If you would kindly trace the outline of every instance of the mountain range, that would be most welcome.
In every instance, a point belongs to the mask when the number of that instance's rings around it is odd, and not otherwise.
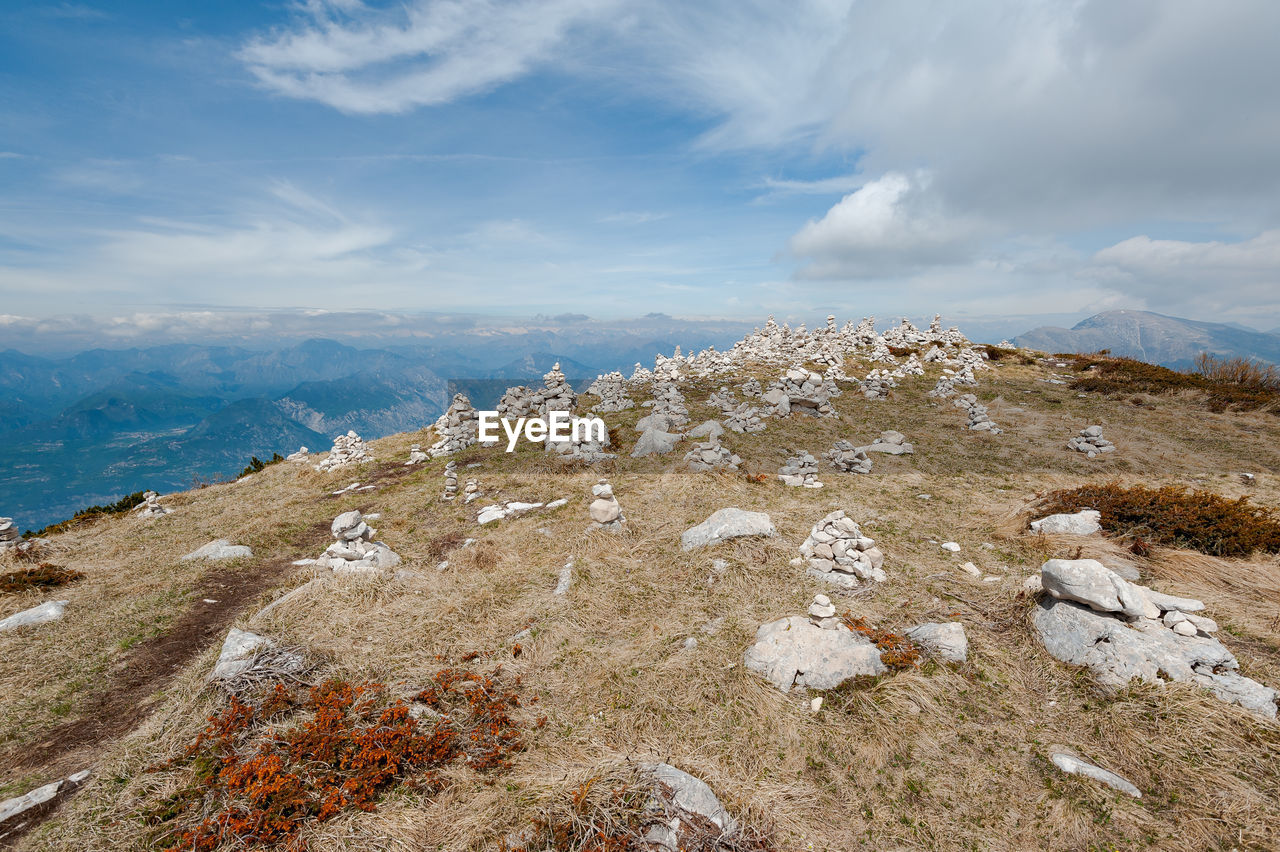
[[[1146,311],[1114,310],[1097,314],[1081,321],[1070,329],[1047,326],[1034,329],[1016,337],[1013,342],[1017,345],[1049,352],[1092,352],[1107,348],[1112,354],[1163,365],[1175,369],[1192,368],[1198,355],[1205,352],[1220,357],[1242,357],[1280,364],[1280,333],[1255,331],[1233,324],[1207,322],[1168,316]]]

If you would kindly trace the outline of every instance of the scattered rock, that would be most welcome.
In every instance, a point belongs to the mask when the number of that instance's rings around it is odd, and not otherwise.
[[[557,596],[563,596],[568,592],[572,583],[573,573],[573,561],[571,560],[559,571],[557,585],[552,593]]]
[[[695,444],[691,450],[684,456],[683,462],[685,466],[694,471],[723,470],[738,470],[742,459],[727,448],[720,444],[719,439],[714,437],[705,442]],[[718,425],[715,421],[707,421]]]
[[[913,445],[907,442],[903,434],[892,430],[888,430],[881,433],[880,437],[874,440],[872,444],[859,448],[865,453],[876,452],[894,455],[905,454],[910,454],[914,452]]]
[[[34,820],[53,810],[59,803],[87,781],[91,776],[91,772],[87,770],[73,774],[67,778],[49,783],[16,797],[0,802],[0,842],[25,828]]]

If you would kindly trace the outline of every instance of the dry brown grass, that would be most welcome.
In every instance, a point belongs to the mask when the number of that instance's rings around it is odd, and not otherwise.
[[[1003,362],[978,388],[1006,435],[969,434],[958,410],[925,397],[937,373],[909,380],[886,402],[840,396],[837,421],[788,418],[759,435],[726,435],[751,470],[774,473],[791,447],[820,454],[839,436],[866,443],[888,427],[903,431],[917,448],[914,456],[880,457],[868,477],[823,472],[827,488],[814,492],[730,475],[694,475],[673,470],[683,447],[668,459],[620,460],[600,469],[566,469],[537,452],[467,451],[485,497],[469,505],[440,502],[442,459],[380,480],[377,492],[329,497],[338,486],[377,478],[375,470],[329,475],[276,464],[243,485],[217,486],[173,498],[179,512],[156,521],[113,520],[57,537],[58,561],[87,575],[71,592],[103,605],[64,622],[59,630],[0,635],[0,728],[16,747],[51,722],[49,701],[90,688],[116,659],[121,638],[163,620],[195,587],[202,569],[176,558],[218,534],[278,554],[307,527],[355,506],[382,513],[379,536],[403,555],[414,576],[384,581],[333,579],[310,586],[254,622],[254,629],[305,649],[327,675],[415,688],[429,672],[477,653],[522,680],[531,716],[546,715],[509,773],[492,783],[466,768],[448,769],[438,796],[394,790],[375,813],[344,816],[305,832],[312,849],[488,849],[563,805],[565,797],[591,777],[608,781],[637,761],[663,759],[706,780],[734,813],[775,837],[780,849],[1274,848],[1280,844],[1280,736],[1277,729],[1188,686],[1136,687],[1109,697],[1043,651],[1029,630],[1020,579],[1048,556],[1074,556],[1079,542],[1023,534],[1026,509],[1045,491],[1113,478],[1127,484],[1186,483],[1276,506],[1279,428],[1271,415],[1192,412],[1163,397],[1144,408],[1043,383],[1044,368]],[[885,550],[890,583],[837,604],[877,627],[897,632],[920,621],[960,620],[970,637],[970,661],[960,666],[925,665],[830,692],[816,716],[802,696],[784,695],[742,668],[742,654],[761,622],[801,612],[820,586],[788,563],[813,523],[834,508],[845,508]],[[27,849],[141,849],[145,832],[133,814],[174,790],[140,768],[177,753],[223,699],[201,687],[218,649],[212,645],[177,675],[140,728],[101,754],[96,780],[26,842]],[[1280,685],[1275,558],[1203,561],[1159,549],[1143,560],[1101,539],[1082,546],[1083,555],[1129,560],[1159,589],[1203,596],[1250,675]],[[769,511],[781,535],[689,553],[679,550],[680,532],[728,505]],[[1048,746],[1058,743],[1134,781],[1145,793],[1141,802],[1057,771],[1048,762]],[[606,469],[629,521],[618,536],[587,529],[588,488]],[[475,512],[492,499],[552,500],[563,495],[569,505],[477,528]],[[1089,462],[1062,445],[1087,422],[1101,422],[1120,448],[1113,461]],[[398,465],[418,435],[374,441],[376,456]],[[559,569],[572,558],[575,582],[563,599],[552,595]],[[1241,457],[1261,474],[1251,489],[1230,474]],[[712,416],[702,391],[689,393],[692,422]],[[1003,580],[986,584],[957,570],[964,560]],[[512,656],[513,636],[528,627],[519,657]],[[628,452],[636,433],[623,428],[618,444]],[[729,566],[709,585],[713,558]],[[959,555],[939,550],[945,539],[961,543]],[[628,425],[647,410],[632,410],[615,420]],[[9,787],[24,790],[40,779],[24,777]]]

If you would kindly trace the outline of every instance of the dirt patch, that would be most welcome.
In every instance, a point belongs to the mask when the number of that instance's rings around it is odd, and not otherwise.
[[[47,730],[37,740],[14,747],[0,758],[0,765],[7,774],[39,772],[50,777],[62,777],[91,766],[103,745],[131,731],[151,713],[156,703],[155,694],[212,642],[218,641],[244,608],[291,571],[297,553],[312,552],[329,539],[329,521],[310,526],[291,546],[291,554],[233,569],[220,567],[206,574],[196,592],[194,603],[163,634],[146,639],[128,651],[108,675],[108,686],[84,701],[78,709],[78,717]]]

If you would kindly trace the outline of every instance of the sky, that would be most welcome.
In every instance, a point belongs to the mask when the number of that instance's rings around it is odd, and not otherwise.
[[[18,345],[37,319],[71,316],[120,331],[185,318],[270,312],[463,312],[509,316],[572,311],[609,319],[660,311],[683,317],[929,315],[1063,321],[1121,307],[1272,329],[1280,325],[1280,3],[1175,0],[899,2],[704,0],[474,0],[38,3],[9,0],[0,7],[0,345]]]

